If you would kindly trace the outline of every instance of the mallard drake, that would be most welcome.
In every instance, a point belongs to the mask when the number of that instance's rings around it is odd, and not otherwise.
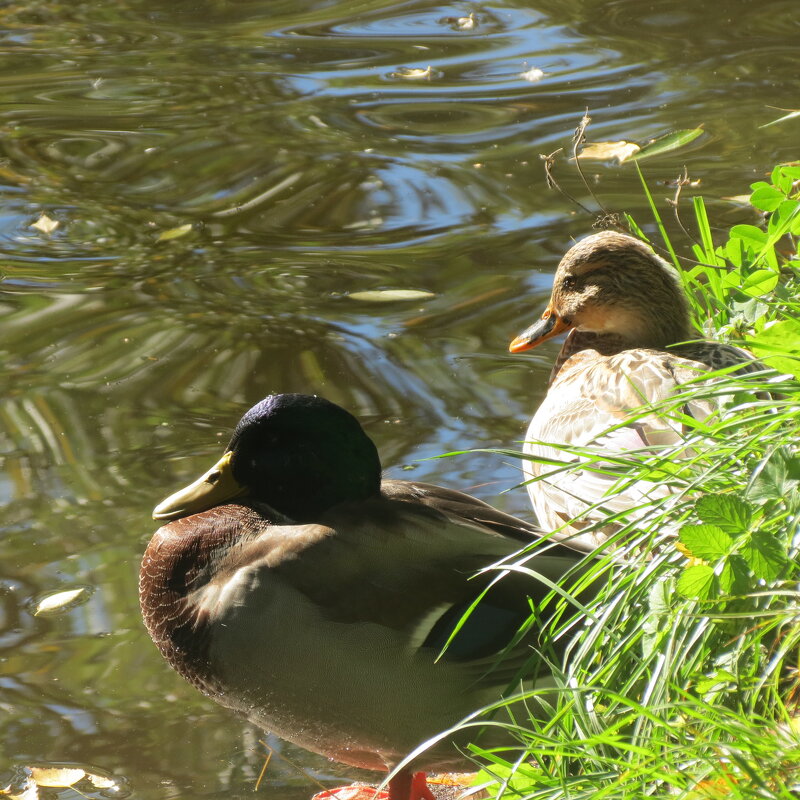
[[[688,341],[698,338],[690,323],[688,302],[677,272],[645,243],[629,235],[606,231],[590,235],[570,248],[556,270],[550,302],[539,319],[511,342],[509,349],[513,354],[525,351],[563,332],[569,332],[551,372],[547,394],[529,424],[523,451],[535,457],[564,462],[581,461],[573,455],[541,442],[578,447],[597,447],[616,454],[679,443],[683,432],[680,425],[657,414],[630,413],[645,405],[663,402],[700,375],[740,363],[739,373],[764,369],[746,350],[713,341]],[[589,551],[603,545],[614,528],[609,526],[580,533],[591,522],[602,517],[602,511],[587,512],[588,507],[600,504],[610,513],[640,507],[670,491],[664,487],[640,480],[609,499],[606,494],[619,479],[588,468],[558,472],[533,460],[522,461],[527,480],[552,472],[549,477],[528,483],[528,491],[540,525],[561,532],[575,546]],[[708,400],[688,402],[683,411],[701,420],[714,409]]]
[[[545,580],[514,572],[497,581],[498,571],[478,572],[523,550],[542,534],[537,528],[463,493],[424,483],[382,479],[377,448],[351,413],[319,397],[280,393],[266,398],[243,415],[222,458],[199,480],[163,501],[154,511],[155,520],[166,521],[147,546],[140,571],[140,598],[144,620],[151,637],[169,664],[202,692],[286,740],[345,764],[372,770],[392,770],[418,746],[487,703],[497,701],[536,658],[536,627],[511,648],[509,643],[550,587],[581,561],[583,554],[546,541],[527,565]],[[430,796],[423,772],[463,767],[465,757],[453,746],[467,742],[463,736],[449,736],[419,755],[388,783],[391,800]],[[487,594],[459,630],[458,625],[469,605],[488,587]]]

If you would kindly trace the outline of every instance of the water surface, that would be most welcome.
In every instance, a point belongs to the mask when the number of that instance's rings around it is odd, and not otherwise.
[[[590,231],[593,219],[545,186],[539,155],[566,145],[586,108],[594,119],[588,138],[644,141],[675,129],[702,126],[706,132],[687,149],[643,164],[665,213],[666,182],[688,166],[721,226],[743,218],[724,197],[742,193],[777,161],[796,157],[797,122],[760,129],[800,96],[797,16],[794,2],[700,4],[586,0],[490,3],[370,0],[40,2],[6,3],[0,11],[0,188],[2,377],[0,497],[0,776],[29,763],[80,762],[116,775],[135,798],[249,797],[263,759],[262,734],[200,696],[165,666],[142,628],[135,592],[139,557],[154,527],[149,515],[155,502],[211,463],[243,409],[271,391],[320,393],[356,412],[379,447],[388,475],[429,480],[464,489],[527,517],[526,492],[514,490],[517,466],[491,454],[424,460],[453,449],[510,445],[519,439],[543,388],[557,344],[518,357],[506,354],[507,342],[542,308],[554,266],[572,239]],[[351,772],[270,739],[280,751],[266,774],[271,796],[306,798],[315,787],[292,763],[323,781]],[[605,206],[633,213],[650,232],[653,227],[631,165],[591,164],[586,171]],[[32,617],[30,604],[43,594],[79,585],[92,588],[89,602],[54,617]],[[433,296],[413,302],[376,303],[354,300],[351,292],[384,289],[419,289]],[[566,158],[556,170],[566,189],[596,209]],[[60,224],[48,234],[30,226],[44,214]]]

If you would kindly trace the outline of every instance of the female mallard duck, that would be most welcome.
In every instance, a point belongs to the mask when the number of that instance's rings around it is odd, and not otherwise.
[[[269,396],[243,415],[221,460],[196,482],[165,500],[153,512],[157,520],[171,520],[155,533],[144,555],[140,577],[140,597],[145,623],[154,642],[171,666],[205,694],[291,742],[346,764],[373,770],[391,770],[420,745],[482,706],[499,699],[521,674],[531,675],[536,630],[509,647],[515,633],[531,617],[531,607],[551,591],[545,582],[557,582],[581,560],[581,555],[560,545],[544,545],[529,565],[543,580],[514,572],[495,582],[498,572],[475,573],[524,549],[541,534],[538,529],[467,495],[428,484],[382,479],[376,448],[350,413],[319,397],[284,394]],[[412,770],[452,769],[465,763],[455,746],[467,739],[453,735],[418,756],[388,783],[391,800],[430,796],[423,773],[412,781]],[[487,586],[487,594],[460,629],[462,615]]]
[[[681,425],[660,415],[630,412],[668,399],[684,384],[706,373],[741,363],[740,373],[758,371],[764,367],[744,350],[712,341],[686,341],[697,337],[690,325],[688,302],[676,271],[646,244],[630,236],[606,230],[583,239],[566,253],[556,271],[551,299],[540,319],[513,340],[508,349],[514,354],[526,350],[562,332],[569,331],[551,373],[547,395],[534,415],[527,432],[524,452],[540,458],[566,462],[579,460],[562,449],[544,446],[543,442],[576,447],[597,446],[610,453],[623,453],[681,442]],[[585,513],[588,507],[598,505],[610,512],[633,509],[668,493],[665,487],[639,480],[609,499],[605,496],[619,478],[588,469],[556,470],[527,459],[522,466],[529,480],[552,471],[549,477],[528,483],[528,489],[539,523],[548,529],[561,529],[573,546],[588,550],[601,546],[613,530],[610,526],[579,533],[603,512]],[[696,400],[686,404],[683,411],[701,420],[714,409],[708,400]]]

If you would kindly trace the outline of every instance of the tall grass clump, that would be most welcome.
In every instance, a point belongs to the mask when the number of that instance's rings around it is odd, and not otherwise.
[[[581,464],[616,474],[618,489],[640,479],[670,485],[672,494],[630,515],[616,515],[617,534],[592,566],[599,591],[588,607],[577,611],[555,591],[548,600],[560,612],[553,614],[541,641],[569,640],[566,660],[552,665],[559,687],[529,701],[537,710],[520,716],[520,702],[496,709],[493,718],[512,730],[525,751],[472,749],[484,765],[481,775],[491,796],[507,798],[652,798],[800,798],[800,536],[796,533],[800,508],[800,288],[800,166],[777,166],[768,181],[753,184],[750,204],[765,216],[765,225],[735,225],[722,244],[715,245],[702,199],[696,198],[693,208],[698,231],[694,266],[679,267],[697,324],[705,336],[747,347],[762,359],[768,369],[754,376],[716,373],[699,377],[656,411],[679,422],[686,436],[678,446],[610,459],[606,453],[580,449]],[[700,422],[684,412],[688,400],[713,400],[716,411]]]

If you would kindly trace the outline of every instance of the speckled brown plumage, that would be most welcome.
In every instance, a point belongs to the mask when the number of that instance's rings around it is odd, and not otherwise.
[[[546,397],[534,415],[527,432],[524,451],[539,459],[580,463],[580,459],[546,443],[583,447],[601,447],[613,455],[682,441],[681,427],[652,412],[615,431],[609,431],[643,406],[665,401],[679,390],[680,386],[709,372],[738,364],[740,374],[762,370],[763,366],[743,349],[716,342],[698,341],[690,325],[688,303],[677,273],[646,244],[628,235],[608,231],[591,235],[570,248],[556,270],[551,298],[542,318],[511,343],[513,353],[530,348],[558,332],[570,330],[552,369]],[[527,485],[540,524],[547,529],[561,528],[573,544],[589,550],[602,545],[614,527],[581,534],[588,523],[601,517],[603,510],[586,513],[588,507],[600,502],[608,512],[623,511],[665,496],[667,488],[640,481],[612,499],[605,498],[617,479],[588,469],[559,472]],[[702,420],[716,407],[713,400],[698,400],[686,405],[682,411]],[[551,473],[554,467],[527,460],[522,465],[528,479]]]

